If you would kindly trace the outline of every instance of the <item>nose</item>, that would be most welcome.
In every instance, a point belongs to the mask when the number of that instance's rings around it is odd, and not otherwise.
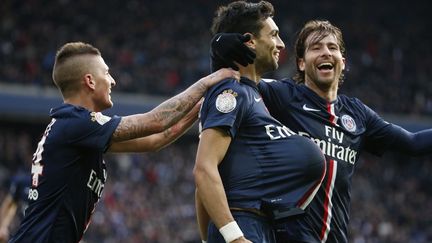
[[[285,49],[285,45],[281,38],[278,36],[277,42],[276,45],[278,50],[282,50]]]
[[[329,47],[324,45],[322,49],[322,53],[320,53],[324,56],[331,56],[332,54],[331,49],[330,51]]]

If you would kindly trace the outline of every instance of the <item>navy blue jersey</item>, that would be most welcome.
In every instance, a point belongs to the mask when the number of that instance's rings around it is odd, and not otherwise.
[[[80,107],[65,104],[52,110],[50,115],[52,119],[44,133],[33,156],[31,187],[29,191],[29,205],[25,212],[25,216],[16,235],[10,242],[79,242],[87,226],[96,204],[101,196],[105,181],[107,176],[105,164],[102,157],[109,145],[110,138],[121,120],[119,116],[111,118],[96,112],[92,112]]]
[[[12,197],[15,202],[23,202],[27,201],[28,197],[28,188],[29,190],[31,180],[29,174],[19,173],[15,175],[10,179],[9,193]]]
[[[291,220],[286,224],[287,238],[294,240],[301,240],[307,242],[347,242],[347,229],[349,217],[351,186],[352,177],[361,151],[365,150],[378,155],[382,154],[392,142],[395,136],[395,129],[359,100],[354,98],[349,98],[340,94],[335,101],[330,103],[304,85],[298,85],[290,80],[281,81],[267,80],[260,83],[259,88],[265,103],[274,117],[297,133],[314,141],[321,149],[326,156],[327,166],[326,178],[316,196],[310,205],[306,214]]]
[[[284,126],[270,115],[262,100],[255,83],[243,77],[240,82],[233,80],[227,80],[215,86],[207,92],[200,113],[200,121],[201,129],[216,128],[223,129],[229,133],[232,139],[225,156],[219,165],[219,170],[230,207],[262,209],[263,205],[268,208],[291,207],[298,207],[304,209],[310,202],[321,182],[325,173],[325,160],[319,148],[311,141],[295,134],[288,127]]]
[[[15,202],[19,205],[18,212],[19,210],[19,217],[22,218],[24,211],[28,204],[28,194],[30,186],[31,180],[31,179],[30,175],[22,173],[19,173],[14,176],[10,179],[9,193],[12,197]]]

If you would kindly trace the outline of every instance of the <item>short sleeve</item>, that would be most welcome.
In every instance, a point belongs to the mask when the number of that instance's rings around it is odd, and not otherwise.
[[[203,130],[216,127],[226,129],[233,138],[236,134],[242,120],[246,107],[244,107],[245,102],[244,101],[247,97],[241,86],[240,86],[236,80],[224,81],[221,85],[218,85],[208,91],[205,98],[200,114],[200,125]]]

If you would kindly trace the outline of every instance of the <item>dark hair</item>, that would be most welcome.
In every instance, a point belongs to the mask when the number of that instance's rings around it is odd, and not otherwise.
[[[64,45],[58,50],[55,57],[55,61],[52,73],[52,77],[55,84],[57,86],[64,97],[70,95],[68,94],[78,87],[78,82],[74,82],[81,77],[80,76],[84,70],[89,68],[86,63],[79,62],[71,60],[72,58],[84,55],[102,56],[99,50],[93,46],[89,44],[81,42],[71,42]]]
[[[343,57],[347,56],[346,55],[346,51],[341,30],[337,27],[333,25],[327,20],[313,20],[307,22],[298,34],[295,44],[295,52],[296,58],[297,72],[293,78],[297,83],[305,83],[305,73],[299,69],[299,64],[298,66],[299,59],[304,58],[306,47],[306,42],[307,38],[313,34],[315,35],[311,43],[317,42],[329,35],[334,35],[336,38],[341,52]],[[343,83],[344,79],[344,75],[343,70],[339,79],[339,86]]]
[[[215,15],[211,29],[213,35],[219,33],[225,32],[226,33],[244,33],[249,32],[258,37],[261,30],[263,26],[263,21],[270,17],[274,17],[274,9],[272,4],[266,1],[261,1],[257,3],[251,3],[244,1],[236,1],[224,6],[220,6],[216,11]]]
[[[60,63],[69,58],[74,56],[86,54],[101,55],[100,51],[96,48],[90,44],[85,43],[81,42],[69,42],[71,43],[67,43],[64,45],[57,51],[55,59],[55,63]]]

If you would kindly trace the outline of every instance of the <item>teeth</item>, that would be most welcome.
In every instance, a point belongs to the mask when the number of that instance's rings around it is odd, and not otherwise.
[[[323,66],[328,66],[333,67],[333,64],[331,63],[322,63],[318,65],[318,68],[325,67]]]

